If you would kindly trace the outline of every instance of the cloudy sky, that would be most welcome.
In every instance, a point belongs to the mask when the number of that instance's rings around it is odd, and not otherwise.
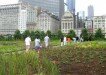
[[[76,0],[76,10],[79,11],[85,11],[87,15],[87,6],[89,5],[93,5],[94,7],[94,12],[95,10],[94,14],[95,12],[95,16],[100,15],[106,15],[106,0]],[[0,5],[6,4],[10,4],[17,3],[18,0],[0,0]]]

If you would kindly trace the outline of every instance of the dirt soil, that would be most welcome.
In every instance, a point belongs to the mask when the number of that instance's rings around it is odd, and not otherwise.
[[[98,63],[93,62],[89,63],[86,63],[88,64],[82,63],[77,63],[67,64],[63,64],[59,65],[60,69],[61,75],[106,75],[106,62],[102,64]]]

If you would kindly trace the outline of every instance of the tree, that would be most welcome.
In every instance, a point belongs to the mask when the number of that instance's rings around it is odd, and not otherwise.
[[[61,30],[58,30],[57,35],[59,39],[63,36],[63,32],[62,34]]]
[[[0,35],[0,41],[5,39],[6,38],[2,35]]]
[[[95,39],[104,39],[104,36],[101,29],[100,28],[98,29],[97,30],[95,34]]]
[[[72,39],[72,38],[76,36],[75,31],[74,30],[70,30],[68,34],[67,33],[67,37]]]
[[[30,34],[29,30],[25,30],[23,34],[23,39],[24,39],[28,36],[30,36]]]
[[[50,37],[51,37],[51,31],[49,30],[45,33]]]
[[[35,31],[35,38],[38,38],[36,37],[40,38],[40,31],[36,30],[38,31]]]
[[[88,31],[85,27],[84,29],[82,29],[81,37],[85,40],[83,41],[88,41]]]
[[[41,40],[43,40],[45,36],[45,34],[43,30],[42,32],[41,30],[40,35]]]
[[[18,38],[18,40],[21,39],[21,34],[19,30],[16,30],[14,36],[14,37],[17,41]]]
[[[30,35],[32,42],[35,38],[35,32],[33,31],[31,31]]]

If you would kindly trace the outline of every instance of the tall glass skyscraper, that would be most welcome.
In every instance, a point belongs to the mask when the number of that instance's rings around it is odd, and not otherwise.
[[[94,9],[92,5],[89,5],[88,8],[88,18],[91,19],[93,18],[94,14]]]
[[[71,11],[71,12],[75,14],[75,0],[67,0],[67,9]]]
[[[64,0],[18,0],[20,1],[27,2],[34,6],[36,6],[41,7],[41,8],[49,11],[54,14],[60,18],[61,18],[61,17],[64,13]]]

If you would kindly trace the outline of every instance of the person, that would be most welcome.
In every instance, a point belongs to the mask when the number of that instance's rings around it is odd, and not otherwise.
[[[31,38],[29,36],[25,38],[25,43],[26,47],[26,51],[27,53],[30,48]]]
[[[40,39],[37,37],[35,40],[35,49],[39,51],[40,50],[42,46],[40,44]]]
[[[68,45],[71,41],[71,40],[68,36],[67,41]]]
[[[47,48],[49,44],[50,39],[49,38],[47,34],[44,38],[45,47]]]
[[[73,41],[76,42],[76,38],[74,37],[73,36]]]
[[[76,37],[76,41],[78,42],[79,41],[79,37],[77,35]]]
[[[80,42],[83,42],[84,41],[82,37],[80,37]]]
[[[64,37],[63,41],[65,46],[67,43],[67,39],[64,35]]]
[[[63,37],[62,35],[60,39],[61,41],[61,46],[63,46]]]

